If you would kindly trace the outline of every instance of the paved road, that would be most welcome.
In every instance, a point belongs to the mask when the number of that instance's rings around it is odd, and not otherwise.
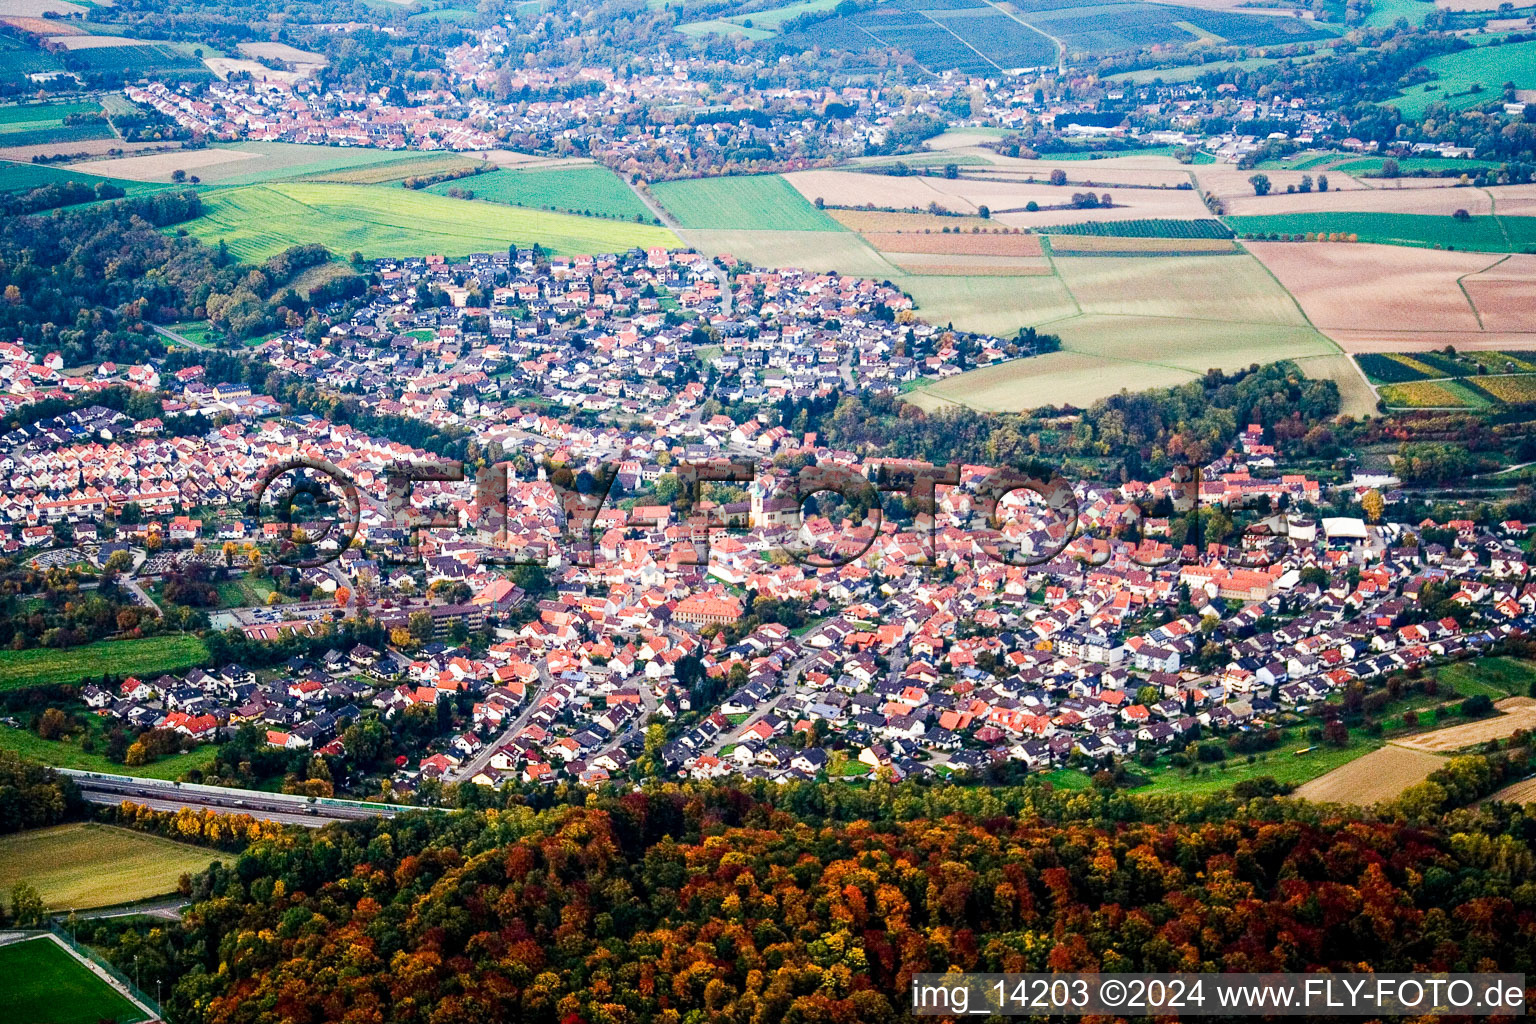
[[[370,817],[394,817],[395,808],[358,802],[338,803],[310,803],[303,797],[251,790],[177,785],[149,780],[131,780],[59,768],[59,774],[69,775],[88,802],[110,805],[131,801],[159,810],[176,811],[186,808],[232,814],[246,814],[261,820],[318,827],[340,820],[358,820]]]
[[[523,710],[511,723],[492,739],[476,754],[461,766],[453,776],[454,781],[468,780],[489,766],[491,759],[499,748],[515,736],[527,723],[537,708],[539,699],[556,684],[547,667],[547,660],[542,659],[538,662],[539,684],[535,691],[527,696]]]
[[[190,903],[185,897],[178,896],[169,898],[137,903],[129,905],[91,910],[74,911],[76,920],[102,919],[133,916],[147,916],[176,921],[181,919],[183,911]],[[69,917],[68,913],[55,913],[54,917],[65,920]],[[210,855],[210,860],[219,859]]]
[[[136,579],[119,576],[119,584],[132,595],[137,603],[152,610],[157,617],[163,616],[162,610]]]
[[[735,728],[722,731],[702,753],[718,756],[721,749],[730,744],[735,743],[746,730],[767,715],[776,712],[779,697],[793,693],[805,668],[822,652],[810,646],[810,641],[821,633],[836,617],[828,618],[798,639],[804,651],[801,657],[792,662],[781,676],[773,697]]]
[[[629,186],[639,200],[663,226],[671,230],[686,241],[685,230],[667,210],[654,200],[646,189],[631,183]],[[710,261],[709,267],[720,288],[722,312],[728,317],[732,314],[734,298],[728,276],[725,271]]]
[[[199,349],[210,350],[217,350],[212,346],[193,341],[180,334],[160,326],[151,324],[152,329],[163,337],[176,343]]]

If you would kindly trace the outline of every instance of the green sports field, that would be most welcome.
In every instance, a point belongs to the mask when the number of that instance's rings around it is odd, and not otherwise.
[[[51,938],[42,937],[0,947],[0,992],[4,992],[5,1018],[10,1024],[98,1024],[105,1020],[123,1024],[149,1019],[143,1012],[63,949]]]
[[[1492,252],[1522,252],[1536,241],[1536,217],[1474,216],[1464,222],[1448,216],[1375,212],[1325,212],[1240,216],[1227,217],[1226,222],[1237,234],[1304,234],[1310,232],[1357,234],[1359,242],[1365,242]]]
[[[0,691],[58,682],[73,683],[108,671],[120,676],[171,672],[196,666],[208,658],[208,652],[202,641],[194,636],[177,634],[115,641],[110,640],[64,649],[38,648],[29,650],[0,652]]]
[[[472,190],[476,199],[515,206],[631,221],[638,215],[645,222],[651,221],[651,214],[630,188],[613,171],[594,165],[523,170],[498,170],[464,179],[438,183],[425,191],[444,196],[451,189]]]
[[[286,183],[208,191],[204,196],[206,214],[182,226],[210,245],[223,239],[237,259],[256,263],[297,244],[320,243],[341,254],[359,250],[367,258],[396,257],[429,254],[459,255],[537,243],[560,255],[615,253],[632,247],[679,246],[678,238],[668,230],[653,226],[513,208],[493,203],[461,200],[395,187],[308,183]]]
[[[211,861],[220,859],[217,852],[110,825],[79,822],[0,836],[0,890],[9,893],[15,884],[25,881],[34,886],[50,909],[57,911],[81,910],[126,904],[175,893],[180,875],[206,869]]]
[[[779,175],[721,177],[661,182],[651,186],[652,193],[677,219],[684,228],[719,230],[844,231],[838,223],[822,211],[818,210]]]

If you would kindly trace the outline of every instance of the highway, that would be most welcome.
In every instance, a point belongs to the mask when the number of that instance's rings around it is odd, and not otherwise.
[[[185,808],[231,814],[246,814],[261,820],[320,828],[335,821],[365,819],[371,817],[392,817],[402,809],[398,806],[338,800],[311,802],[307,797],[241,789],[233,789],[131,778],[56,768],[59,774],[70,777],[86,800],[93,803],[114,805],[128,800],[157,810],[178,811]]]

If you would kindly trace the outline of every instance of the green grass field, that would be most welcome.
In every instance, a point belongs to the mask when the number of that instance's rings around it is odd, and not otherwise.
[[[1511,657],[1497,656],[1445,665],[1435,672],[1437,680],[1443,684],[1452,686],[1459,696],[1485,695],[1495,700],[1508,696],[1533,696],[1532,686],[1536,681],[1536,663]]]
[[[147,765],[129,767],[112,761],[100,753],[88,753],[80,749],[80,736],[59,740],[46,740],[27,729],[0,726],[0,750],[10,751],[29,760],[55,767],[164,780],[175,780],[193,769],[203,770],[212,765],[217,748],[215,744],[205,744],[190,752],[173,755]],[[99,720],[93,720],[89,730],[96,738],[98,751],[104,748],[103,730]]]
[[[470,202],[396,187],[309,183],[290,183],[208,191],[204,196],[207,213],[183,227],[210,245],[224,239],[233,255],[248,263],[263,260],[296,244],[320,243],[341,254],[360,250],[367,258],[400,257],[433,253],[460,256],[471,252],[505,250],[510,244],[527,245],[538,243],[560,255],[620,252],[635,246],[679,246],[678,239],[669,230],[651,226],[513,208],[494,203]]]
[[[73,823],[0,836],[0,889],[8,893],[16,883],[26,881],[35,886],[51,910],[62,911],[120,905],[176,892],[179,875],[202,870],[219,857],[217,852],[126,829],[97,823]]]
[[[4,992],[5,1018],[10,1024],[98,1024],[105,1020],[124,1024],[148,1019],[142,1011],[78,961],[51,938],[42,937],[0,947],[0,991]]]
[[[442,182],[429,187],[425,191],[445,196],[451,188],[473,191],[476,199],[534,209],[551,209],[563,212],[631,221],[638,215],[645,222],[651,222],[651,214],[630,188],[613,172],[604,167],[590,165],[526,170],[499,170],[456,181]]]
[[[1239,782],[1268,776],[1281,783],[1300,784],[1319,777],[1380,747],[1382,741],[1354,736],[1346,747],[1319,747],[1301,756],[1293,752],[1308,745],[1305,740],[1291,736],[1276,749],[1256,755],[1255,763],[1249,765],[1244,757],[1234,756],[1221,763],[1200,766],[1200,775],[1190,776],[1187,769],[1160,768],[1153,771],[1151,784],[1135,789],[1135,793],[1209,793],[1229,788]]]
[[[1434,5],[1421,2],[1417,0],[1373,0],[1363,25],[1370,28],[1385,28],[1394,25],[1399,18],[1407,20],[1410,25],[1421,25],[1429,11],[1434,10]]]
[[[684,228],[720,230],[843,231],[843,227],[822,211],[818,210],[779,175],[759,175],[708,178],[660,182],[651,186],[652,193],[677,219]]]
[[[220,598],[220,608],[230,608],[264,606],[274,588],[267,579],[257,580],[242,576],[238,578],[221,581],[215,585]]]
[[[195,667],[208,657],[208,651],[202,640],[194,636],[177,634],[116,641],[101,641],[77,647],[61,649],[39,648],[29,650],[0,652],[0,691],[58,682],[74,683],[87,676],[96,676],[109,671],[118,675],[157,674]]]
[[[1500,162],[1468,158],[1404,157],[1397,160],[1400,172],[1407,174],[1423,171],[1438,174],[1449,172],[1463,172],[1471,175],[1480,170],[1497,168],[1501,166]],[[1332,168],[1354,175],[1373,176],[1379,174],[1386,158],[1380,157],[1363,157],[1332,164]]]
[[[101,106],[94,102],[67,102],[63,103],[39,103],[8,106],[0,106],[0,145],[13,145],[9,138],[13,134],[37,131],[62,126],[65,117],[74,114],[92,114],[101,112]],[[107,135],[112,134],[108,128]]]
[[[1422,65],[1439,76],[1430,84],[1436,88],[1426,89],[1425,85],[1414,85],[1408,91],[1386,101],[1385,105],[1395,106],[1404,118],[1419,119],[1432,103],[1444,101],[1455,111],[1502,99],[1502,84],[1511,81],[1520,89],[1536,88],[1536,40],[1519,43],[1475,46],[1469,49],[1429,58]],[[1434,9],[1413,0],[1394,0],[1422,9]]]
[[[1521,252],[1536,240],[1536,217],[1474,216],[1464,222],[1448,216],[1375,212],[1326,212],[1238,216],[1226,217],[1227,224],[1241,236],[1250,233],[1304,234],[1310,232],[1357,234],[1359,242],[1365,242],[1492,252]]]

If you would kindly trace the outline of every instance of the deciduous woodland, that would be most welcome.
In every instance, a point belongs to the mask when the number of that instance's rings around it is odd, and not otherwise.
[[[1511,805],[1441,814],[1415,790],[1382,817],[1346,820],[1321,807],[1270,797],[1150,798],[1028,787],[985,790],[876,785],[862,791],[835,785],[751,788],[668,785],[619,797],[593,794],[584,806],[407,816],[264,840],[190,883],[194,903],[182,924],[139,933],[97,923],[90,939],[167,984],[167,1010],[180,1022],[726,1021],[753,1024],[893,1021],[905,1016],[910,977],[927,971],[1286,971],[1355,969],[1365,949],[1375,970],[1530,971],[1536,967],[1536,822]],[[1475,758],[1454,764],[1469,786],[1486,773]]]

